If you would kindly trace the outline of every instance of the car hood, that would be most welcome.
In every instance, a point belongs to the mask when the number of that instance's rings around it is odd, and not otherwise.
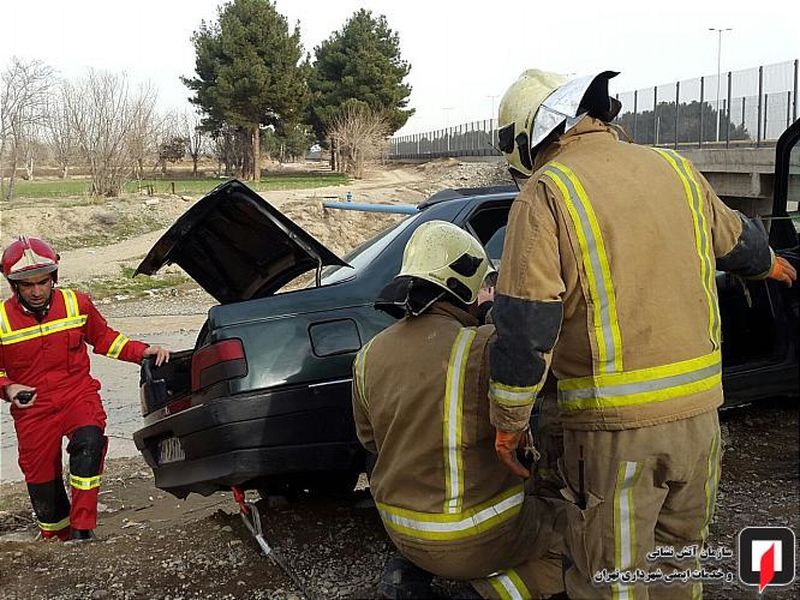
[[[348,265],[305,231],[252,190],[239,181],[232,180],[221,184],[201,199],[177,220],[156,243],[138,267],[136,273],[152,275],[167,264],[175,263],[182,267],[193,279],[222,304],[237,302],[269,295],[302,273],[319,266],[332,265]]]

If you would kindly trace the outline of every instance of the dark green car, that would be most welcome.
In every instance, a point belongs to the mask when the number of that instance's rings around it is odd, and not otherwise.
[[[141,395],[145,426],[134,434],[135,442],[154,472],[156,486],[183,498],[190,492],[208,494],[235,486],[279,491],[290,487],[352,490],[357,477],[364,469],[365,456],[355,436],[351,407],[351,366],[355,353],[392,319],[371,306],[379,291],[399,270],[404,246],[415,228],[428,220],[443,219],[466,229],[484,244],[491,259],[499,264],[508,211],[516,195],[516,188],[447,189],[422,204],[416,213],[340,259],[242,183],[233,180],[216,188],[184,214],[157,243],[137,270],[150,275],[167,263],[177,263],[220,303],[210,313],[193,349],[176,353],[168,364],[156,369],[147,361],[142,368]],[[726,405],[755,401],[771,395],[798,395],[798,286],[788,289],[770,281],[745,282],[719,272],[717,279],[723,322],[723,358]],[[778,145],[773,216],[786,216],[787,197],[800,195],[799,190],[788,191],[790,156],[800,136],[800,120],[788,130]],[[790,219],[773,220],[770,235],[772,247],[797,263],[798,234]],[[295,277],[313,269],[317,279],[311,287],[284,293],[275,293]]]

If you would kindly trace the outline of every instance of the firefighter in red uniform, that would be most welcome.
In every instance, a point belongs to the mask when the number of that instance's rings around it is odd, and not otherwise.
[[[95,353],[138,364],[146,357],[153,357],[159,365],[169,359],[169,351],[132,340],[109,327],[88,296],[80,292],[55,288],[59,257],[45,241],[31,237],[20,237],[6,248],[2,256],[2,269],[14,292],[13,296],[0,305],[0,393],[10,404],[18,439],[19,465],[24,475],[42,539],[93,540],[97,514],[97,500],[107,442],[104,432],[107,417],[99,397],[100,382],[90,376],[90,363],[85,344],[92,345]],[[68,438],[70,503],[62,480],[61,447],[63,435]]]

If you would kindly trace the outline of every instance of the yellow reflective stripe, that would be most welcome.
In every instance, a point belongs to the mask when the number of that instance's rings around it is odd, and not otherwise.
[[[446,379],[445,397],[443,405],[443,441],[445,486],[444,513],[459,513],[462,507],[463,497],[463,458],[462,451],[463,401],[466,369],[471,346],[476,334],[476,328],[461,328],[451,350]]]
[[[667,161],[679,177],[683,186],[693,223],[696,248],[699,260],[702,283],[707,302],[709,317],[708,334],[714,348],[719,348],[721,336],[720,329],[720,319],[716,288],[715,273],[715,260],[713,256],[711,245],[711,238],[705,213],[703,209],[703,200],[700,187],[693,174],[689,162],[674,151],[662,149],[654,149],[659,155]]]
[[[503,406],[514,407],[526,406],[533,403],[536,396],[543,386],[543,382],[533,386],[518,387],[506,385],[490,379],[488,395],[490,399]]]
[[[409,510],[377,502],[379,512],[386,527],[395,532],[419,539],[430,540],[453,540],[466,538],[487,531],[519,514],[524,500],[523,485],[513,487],[483,503],[459,513],[427,513]]]
[[[129,340],[126,336],[121,333],[120,332],[112,343],[106,355],[111,358],[117,359],[125,346]]]
[[[71,329],[79,328],[85,325],[87,318],[84,314],[78,317],[59,319],[38,325],[16,330],[9,333],[0,333],[0,342],[4,345],[9,345],[22,342]]]
[[[704,488],[705,494],[705,507],[704,524],[700,536],[703,543],[707,538],[709,525],[713,516],[718,484],[720,473],[720,462],[719,457],[720,435],[718,430],[712,440],[707,463],[707,475]]]
[[[89,477],[81,477],[73,474],[69,474],[69,482],[72,487],[81,490],[89,490],[100,487],[101,483],[101,475]]]
[[[657,402],[712,389],[721,382],[721,355],[716,351],[707,355],[661,366],[608,375],[599,375],[558,381],[558,397],[559,407],[566,410],[599,409]]]
[[[9,322],[5,306],[5,301],[0,304],[0,342],[2,342],[2,337],[6,334],[11,333],[10,323]]]
[[[515,570],[511,569],[489,577],[488,580],[501,599],[506,600],[529,600],[532,596],[526,585]]]
[[[61,292],[64,299],[65,306],[66,310],[66,314],[68,318],[74,318],[80,316],[78,303],[76,295],[74,291],[70,290],[62,289]]]
[[[365,408],[369,408],[369,402],[366,394],[365,381],[366,359],[366,355],[374,339],[372,339],[359,352],[356,357],[357,365],[356,364],[355,374],[357,381],[357,387],[362,403]]]
[[[563,164],[554,161],[549,163],[544,172],[559,189],[573,224],[581,250],[581,258],[587,277],[593,312],[593,327],[597,343],[599,371],[609,373],[623,370],[622,344],[617,313],[616,299],[607,254],[598,221],[584,188],[573,172]]]
[[[711,353],[694,358],[658,366],[628,371],[616,374],[598,375],[560,380],[558,384],[558,389],[564,391],[598,388],[644,382],[688,373],[714,365],[720,364],[722,355],[718,352]]]
[[[635,512],[633,491],[641,470],[641,465],[636,462],[627,461],[619,463],[614,497],[615,568],[621,571],[630,570],[634,562],[636,545],[635,524]],[[626,585],[614,584],[612,588],[612,597],[621,600],[634,599],[634,588]]]
[[[38,527],[43,531],[53,532],[62,530],[70,525],[70,517],[68,516],[63,519],[55,523],[46,523],[41,521],[37,521]]]
[[[3,378],[7,377],[7,372],[3,370],[0,370],[0,378]]]

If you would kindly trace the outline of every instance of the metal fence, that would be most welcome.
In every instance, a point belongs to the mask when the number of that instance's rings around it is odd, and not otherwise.
[[[633,141],[643,144],[673,147],[715,145],[757,146],[774,142],[798,116],[798,80],[800,61],[795,60],[749,69],[708,76],[615,94],[623,106],[615,122],[622,127]],[[468,123],[433,131],[392,137],[389,158],[400,159],[498,155],[496,119]]]

